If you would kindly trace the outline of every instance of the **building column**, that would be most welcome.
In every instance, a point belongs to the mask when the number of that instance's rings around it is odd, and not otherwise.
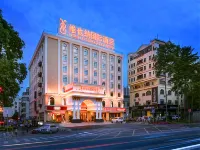
[[[100,105],[99,109],[100,107],[100,115],[99,119],[102,119],[102,102],[99,103]]]
[[[77,101],[77,119],[80,119],[80,101]]]
[[[73,54],[72,56],[73,52],[73,46],[71,42],[70,45],[70,49],[69,54],[70,52],[69,56],[70,54],[69,59],[69,67],[70,65],[69,70],[69,82],[67,83],[72,83],[73,81],[72,74],[73,76],[73,67],[72,64],[73,64],[72,60],[73,62],[72,58]]]
[[[80,62],[79,60],[80,68],[80,76],[79,77],[80,83],[83,83],[83,50],[81,45],[80,47]]]

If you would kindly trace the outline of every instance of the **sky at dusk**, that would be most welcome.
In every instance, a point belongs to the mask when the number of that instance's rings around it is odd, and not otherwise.
[[[141,44],[147,44],[158,35],[158,38],[162,40],[169,40],[183,46],[192,46],[196,52],[200,52],[200,0],[31,0],[0,0],[0,8],[3,12],[3,17],[14,26],[14,29],[18,31],[20,36],[24,41],[26,45],[24,49],[24,57],[22,61],[28,65],[35,50],[37,44],[41,35],[44,30],[57,33],[59,18],[62,18],[66,20],[70,23],[115,39],[115,47],[116,51],[123,52],[124,58],[124,86],[127,86],[127,53],[134,52],[140,47]],[[28,76],[27,78],[23,83],[21,93],[29,85]]]

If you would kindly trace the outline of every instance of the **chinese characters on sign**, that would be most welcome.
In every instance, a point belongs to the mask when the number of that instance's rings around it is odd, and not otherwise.
[[[158,93],[158,87],[154,87],[153,89],[152,87],[152,101],[153,103],[157,103],[158,101],[158,95],[157,97]]]
[[[73,38],[88,42],[89,43],[96,44],[96,45],[104,47],[110,49],[114,50],[114,39],[104,36],[101,35],[97,33],[84,29],[77,27],[76,26],[71,24],[67,24],[67,21],[62,19],[60,19],[59,32],[59,34],[72,37]]]

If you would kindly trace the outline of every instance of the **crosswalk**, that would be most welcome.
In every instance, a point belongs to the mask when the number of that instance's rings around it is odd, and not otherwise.
[[[97,136],[97,134],[88,132],[82,132],[80,133],[68,135],[64,135],[50,136],[42,136],[34,137],[14,138],[8,140],[0,141],[0,144],[3,146],[7,146],[11,145],[10,146],[21,143],[22,144],[32,144],[40,142],[46,142],[44,141],[52,142],[60,140],[63,140],[71,142],[71,141],[80,139],[85,137],[89,138],[87,137],[92,137]]]

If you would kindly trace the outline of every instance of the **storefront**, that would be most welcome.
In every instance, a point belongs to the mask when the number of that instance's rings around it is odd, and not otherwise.
[[[119,108],[115,107],[117,108],[113,107],[104,107],[103,110],[102,117],[104,121],[110,121],[112,118],[117,117],[123,117],[124,115],[125,112],[126,114],[126,109],[124,108]]]

